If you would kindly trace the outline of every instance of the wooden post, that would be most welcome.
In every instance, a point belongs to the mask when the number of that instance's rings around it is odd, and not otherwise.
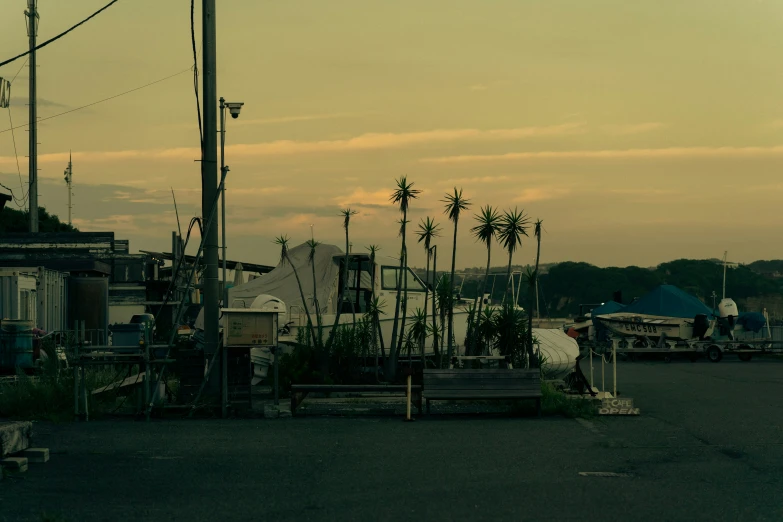
[[[411,397],[412,391],[412,371],[408,373],[407,380],[407,389],[406,412],[406,421],[411,421],[411,405],[412,395]]]
[[[616,345],[614,342],[612,346],[613,366],[613,397],[617,398],[617,383],[616,360]]]
[[[73,367],[74,393],[74,419],[78,421],[79,415],[79,366],[80,362],[79,345],[80,344],[76,343],[75,348],[75,353],[74,355],[75,363]]]
[[[85,366],[81,364],[81,392],[82,398],[84,402],[84,419],[86,423],[89,420],[88,401],[86,386],[85,371]]]
[[[150,370],[149,349],[147,344],[142,341],[141,342],[144,346],[144,361],[145,365],[144,390],[144,404],[146,405],[150,404],[150,385],[151,377]],[[150,419],[148,415],[146,419],[148,423]]]

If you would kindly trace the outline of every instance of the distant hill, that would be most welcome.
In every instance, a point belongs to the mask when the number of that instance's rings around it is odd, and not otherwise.
[[[643,268],[634,266],[601,268],[587,263],[575,262],[565,262],[547,265],[547,270],[543,270],[539,280],[539,299],[542,316],[559,317],[574,317],[579,311],[579,305],[600,303],[613,299],[616,292],[621,293],[623,302],[628,303],[662,284],[672,284],[696,296],[709,306],[713,305],[713,291],[718,302],[722,293],[723,269],[718,259],[700,260],[681,259],[661,264],[652,268]],[[760,311],[765,307],[772,317],[783,317],[783,260],[759,261],[727,270],[726,295],[736,301],[741,311]],[[488,294],[494,283],[493,299],[502,299],[505,283],[506,267],[493,267],[491,273],[503,274],[490,279],[486,290]],[[478,295],[484,271],[462,282],[462,297],[472,298]],[[527,288],[524,283],[519,295],[519,303],[523,306],[528,306]],[[513,267],[518,270],[524,267]]]
[[[0,233],[7,232],[27,232],[29,228],[29,218],[27,212],[13,209],[6,207],[0,211]],[[39,219],[39,232],[79,232],[76,228],[60,221],[56,215],[49,214],[44,207],[39,207],[38,211]]]

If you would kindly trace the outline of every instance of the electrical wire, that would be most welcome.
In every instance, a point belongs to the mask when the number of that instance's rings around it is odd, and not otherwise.
[[[191,71],[192,67],[188,67],[188,68],[168,76],[118,94],[81,106],[73,109],[44,118],[40,118],[38,122],[49,120],[61,116],[108,101],[153,85],[164,81],[185,73]],[[28,124],[18,126],[0,131],[0,134],[20,128],[24,128],[30,125]]]
[[[120,0],[112,0],[112,1],[85,19],[63,32],[35,47],[34,51],[42,48],[64,36],[88,21]],[[7,60],[0,62],[0,67],[5,65],[30,54],[32,50],[27,51]]]
[[[24,186],[21,174],[16,143],[15,139],[15,135],[12,131],[12,138],[14,151],[17,167],[20,184],[20,189],[23,195],[22,198],[17,198],[11,190],[11,194],[14,199],[15,204],[21,209],[24,209],[26,203],[29,196],[29,187],[26,194],[24,190]],[[12,130],[13,129],[13,125],[10,106],[8,110],[9,122]]]
[[[194,89],[196,100],[198,124],[199,129],[200,143],[201,158],[203,161],[204,155],[204,144],[201,113],[200,106],[198,76],[199,78],[198,67],[198,56],[196,48],[195,31],[195,0],[191,0],[190,23],[191,21],[191,38],[193,54]]]
[[[12,190],[11,194],[14,199],[15,205],[21,209],[24,209],[27,202],[27,198],[29,197],[29,186],[26,194],[25,192],[24,185],[21,174],[16,143],[15,138],[15,134],[12,129],[12,137],[15,156],[20,184],[20,189],[23,195],[21,199],[16,197]],[[21,71],[27,63],[28,59],[27,57],[14,76],[9,82],[9,86],[11,86]],[[10,128],[13,129],[13,124],[10,103],[8,109],[9,120]],[[9,96],[10,98],[10,91]]]

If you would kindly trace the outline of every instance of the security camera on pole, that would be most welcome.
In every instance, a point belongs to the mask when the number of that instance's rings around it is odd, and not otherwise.
[[[68,166],[64,173],[64,179],[67,185],[68,195],[68,225],[72,225],[72,159],[69,151],[69,161]]]
[[[220,133],[221,137],[220,150],[221,172],[222,176],[230,170],[225,163],[225,109],[228,108],[233,119],[238,118],[243,104],[242,102],[227,103],[222,96],[220,99]],[[224,180],[221,193],[221,206],[222,214],[221,218],[222,230],[222,266],[223,294],[222,298],[223,308],[229,308],[228,297],[227,274],[226,239],[226,225],[225,182]],[[224,348],[222,355],[221,363],[222,369],[222,412],[223,418],[227,416],[228,401],[227,378],[227,352]]]

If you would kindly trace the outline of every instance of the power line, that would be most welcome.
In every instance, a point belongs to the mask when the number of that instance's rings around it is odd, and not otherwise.
[[[23,181],[22,179],[18,156],[17,148],[15,140],[15,135],[12,130],[12,138],[15,156],[19,178],[20,184],[20,188],[23,195],[21,199],[19,199],[14,196],[15,202],[20,208],[23,208],[27,201],[29,195],[29,191],[25,194]],[[8,110],[9,122],[13,130],[13,125],[10,106]],[[18,204],[17,200],[22,202]]]
[[[112,0],[111,2],[88,17],[70,28],[54,37],[40,44],[33,49],[37,50],[40,49],[62,37],[88,21],[110,7],[120,0]],[[32,49],[0,63],[0,67],[12,62],[31,53]]]
[[[39,122],[48,120],[99,104],[139,90],[164,81],[185,73],[191,71],[193,67],[188,67],[188,68],[168,76],[118,94],[81,106],[70,110],[47,117],[38,119]],[[14,129],[23,128],[29,126],[29,124],[25,124],[19,126],[13,127],[0,131],[0,134],[10,131]]]
[[[195,0],[191,0],[190,23],[191,21],[191,36],[194,64],[193,62],[194,80],[194,86],[197,108],[198,123],[200,139],[201,159],[203,159],[203,152],[204,148],[202,122],[200,106],[198,82],[198,56],[196,48],[195,31]]]
[[[29,195],[29,191],[25,193],[23,180],[22,179],[18,156],[17,148],[15,140],[15,135],[12,129],[12,138],[20,185],[20,189],[23,195],[21,199],[17,198],[12,191],[12,197],[13,195],[15,204],[21,209],[23,209]],[[11,86],[19,74],[27,63],[29,57],[26,57],[23,63],[9,83]],[[10,104],[8,107],[8,112],[10,128],[13,129],[13,126],[11,110]]]

